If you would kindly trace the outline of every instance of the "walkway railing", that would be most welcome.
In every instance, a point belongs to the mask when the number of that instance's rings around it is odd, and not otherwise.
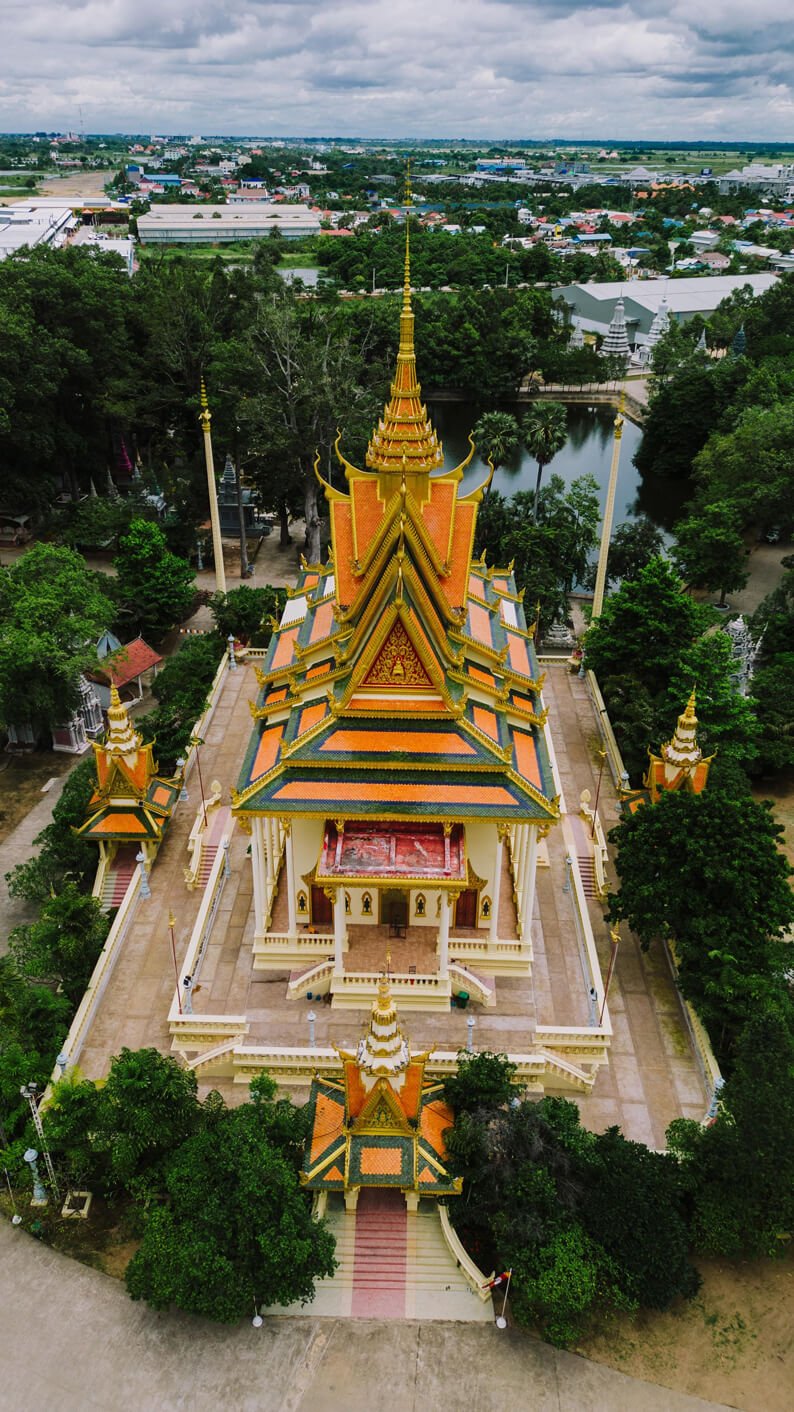
[[[484,1302],[491,1300],[491,1290],[483,1287],[486,1282],[486,1278],[466,1251],[451,1224],[447,1207],[439,1204],[437,1208],[443,1237],[449,1251],[474,1293]]]
[[[136,912],[141,893],[141,872],[139,864],[133,874],[121,903],[117,911],[85,992],[71,1025],[62,1049],[67,1056],[69,1066],[77,1064],[87,1035],[95,1018],[99,1004],[117,961],[124,941]],[[55,1065],[50,1083],[60,1080],[61,1070]]]

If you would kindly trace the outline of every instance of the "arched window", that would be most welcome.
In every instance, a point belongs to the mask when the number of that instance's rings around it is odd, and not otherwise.
[[[481,919],[486,921],[490,919],[491,915],[491,900],[488,896],[482,898],[480,911]]]
[[[297,898],[297,909],[298,913],[306,914],[307,910],[307,896],[305,892],[299,891]]]
[[[351,911],[351,901],[349,893],[345,892],[344,894],[345,910],[346,915],[349,915]]]
[[[365,892],[362,897],[362,914],[366,916],[372,916],[372,898],[370,893]]]
[[[420,918],[424,918],[426,915],[426,900],[424,894],[421,893],[416,896],[415,905],[415,915]]]

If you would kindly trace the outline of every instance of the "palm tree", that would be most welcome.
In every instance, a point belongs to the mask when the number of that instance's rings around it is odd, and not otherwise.
[[[477,421],[472,431],[472,437],[483,459],[491,463],[495,471],[511,457],[520,445],[520,429],[516,418],[510,413],[496,411],[484,413]]]
[[[522,429],[524,444],[537,463],[538,468],[533,508],[533,520],[537,520],[538,505],[543,471],[565,444],[568,436],[567,413],[564,403],[550,401],[541,401],[531,407],[524,420]]]

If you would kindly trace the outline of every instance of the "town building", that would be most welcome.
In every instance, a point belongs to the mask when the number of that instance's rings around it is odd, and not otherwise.
[[[0,207],[0,260],[21,249],[42,246],[58,247],[64,244],[78,223],[70,207],[59,203],[54,206],[37,202],[29,202]]]
[[[139,239],[144,244],[218,243],[265,238],[275,229],[285,239],[295,239],[320,233],[320,217],[304,205],[279,204],[260,202],[243,205],[213,204],[194,206],[162,203],[138,218]]]

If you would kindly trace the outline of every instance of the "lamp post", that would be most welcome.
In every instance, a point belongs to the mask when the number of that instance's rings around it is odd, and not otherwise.
[[[473,1038],[475,1025],[475,1019],[473,1015],[469,1015],[467,1018],[467,1052],[473,1052],[474,1046]]]
[[[189,798],[188,790],[186,785],[185,772],[186,761],[184,756],[179,756],[176,762],[176,766],[178,775],[181,779],[181,785],[179,795],[179,802],[187,802]]]
[[[215,564],[216,591],[226,595],[226,585],[222,538],[221,533],[211,434],[211,414],[209,408],[205,384],[202,377],[201,384],[201,410],[199,419],[201,423],[204,443],[213,549]]]
[[[151,898],[151,892],[149,884],[146,863],[146,857],[142,849],[136,855],[136,861],[140,868],[141,884],[141,898],[146,899]]]
[[[235,640],[234,635],[230,633],[227,639],[227,643],[229,656],[229,667],[230,671],[235,671],[237,668],[237,664],[235,654]]]
[[[48,1202],[48,1197],[40,1177],[37,1164],[38,1152],[33,1148],[28,1148],[23,1155],[23,1159],[30,1167],[33,1184],[33,1197],[30,1205],[39,1206],[46,1206]]]
[[[571,892],[571,872],[573,864],[573,860],[570,854],[567,854],[565,860],[565,880],[563,886],[563,892]]]
[[[172,911],[169,911],[168,922],[172,955],[175,977],[176,991],[179,1013],[182,1014],[183,1010],[179,984],[179,976],[176,953],[175,936],[175,928],[176,920]]]
[[[184,1014],[193,1014],[192,997],[192,992],[194,988],[194,978],[190,975],[186,975],[183,979],[184,1003]]]
[[[197,571],[201,572],[204,568],[203,553],[203,544],[201,539],[197,539],[196,545],[197,555]]]
[[[307,1015],[307,1019],[309,1028],[309,1042],[311,1047],[316,1047],[315,1029],[315,1025],[317,1017],[314,1011],[310,1010]]]
[[[61,1074],[61,1078],[65,1077],[66,1070],[68,1063],[68,1056],[64,1051],[60,1051],[56,1058],[56,1064],[60,1070]]]
[[[605,985],[604,996],[599,1018],[599,1028],[602,1024],[612,978],[616,962],[617,954],[621,938],[619,931],[616,927],[610,931],[611,949],[611,955]]]
[[[614,424],[614,443],[603,519],[596,578],[591,615],[591,624],[601,616],[605,591],[607,566],[612,527],[618,471],[624,421],[623,417],[624,393],[621,392],[619,409]]]
[[[596,821],[604,764],[606,757],[606,751],[601,748],[598,752],[600,759],[599,770],[596,793],[593,811],[593,818],[591,830],[591,840],[595,838]]]
[[[200,761],[200,747],[204,741],[199,737],[193,737],[189,743],[194,747],[203,813],[204,828],[207,829],[207,816],[206,805]]]

